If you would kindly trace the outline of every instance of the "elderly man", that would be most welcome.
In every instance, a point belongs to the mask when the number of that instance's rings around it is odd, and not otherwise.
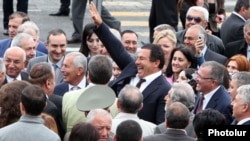
[[[55,87],[54,94],[60,95],[63,96],[64,94],[65,93],[72,90],[82,89],[86,87],[88,83],[85,75],[87,70],[87,60],[85,56],[82,53],[78,52],[71,52],[66,55],[64,60],[63,61],[63,65],[61,69],[61,71],[63,75],[63,81],[65,82],[60,83]]]
[[[26,72],[22,71],[25,67],[25,63],[26,57],[25,51],[19,47],[12,47],[7,49],[3,57],[6,70],[6,76],[5,80],[3,84],[9,83],[15,80],[28,80],[28,74]]]

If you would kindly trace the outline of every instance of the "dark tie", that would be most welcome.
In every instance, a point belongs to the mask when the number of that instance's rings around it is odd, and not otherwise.
[[[196,113],[197,114],[201,112],[202,110],[204,97],[204,94],[201,94],[201,96],[198,106]]]
[[[140,88],[141,84],[147,80],[143,79],[140,79],[138,83],[136,85],[137,88]]]
[[[55,72],[56,72],[57,66],[56,64],[52,64],[53,67]]]
[[[70,89],[72,91],[82,89],[78,86],[75,86]]]

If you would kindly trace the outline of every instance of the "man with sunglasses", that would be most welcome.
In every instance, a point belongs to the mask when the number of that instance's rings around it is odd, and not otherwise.
[[[191,7],[190,7],[187,13],[186,18],[185,29],[177,32],[176,35],[178,43],[184,43],[184,37],[188,28],[192,26],[197,24],[202,26],[202,27],[206,29],[208,25],[209,15],[208,10],[200,6],[193,6]],[[206,43],[207,47],[213,51],[218,53],[224,55],[224,51],[225,49],[222,40],[215,36],[210,34],[206,34],[207,38]]]
[[[225,66],[218,63],[214,61],[208,61],[204,63],[200,66],[200,67],[196,73],[195,79],[197,83],[196,89],[199,93],[200,91],[200,96],[197,100],[194,109],[194,114],[196,114],[200,112],[205,109],[210,108],[217,110],[223,114],[225,116],[227,124],[231,124],[232,120],[233,120],[232,115],[232,108],[230,104],[231,102],[231,98],[229,93],[227,92],[225,84],[227,83],[228,84],[229,79],[225,76],[228,76]]]

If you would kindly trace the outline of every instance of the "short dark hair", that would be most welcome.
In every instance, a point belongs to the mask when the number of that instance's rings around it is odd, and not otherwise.
[[[88,64],[88,66],[89,79],[90,79],[92,83],[99,84],[107,84],[109,81],[112,75],[112,71],[113,67],[111,59],[106,56],[102,55],[96,55],[92,57],[91,58]]]
[[[21,102],[23,105],[27,114],[34,116],[37,116],[41,114],[45,107],[46,103],[46,96],[45,91],[41,88],[37,86],[32,85],[24,88],[21,94]]]
[[[66,32],[65,34],[64,30],[56,28],[57,29],[54,29],[50,30],[47,36],[47,41],[45,42],[49,43],[51,35],[55,36],[56,35],[61,35],[61,34],[65,35],[66,38]]]
[[[126,33],[131,33],[135,34],[138,39],[138,36],[136,32],[132,30],[123,30],[121,33],[121,37]]]
[[[146,49],[150,50],[150,58],[149,58],[151,62],[154,62],[158,60],[160,61],[160,63],[158,67],[160,69],[162,69],[165,63],[165,58],[164,58],[165,56],[163,51],[161,47],[155,44],[146,44],[142,46],[141,49]]]
[[[116,133],[115,137],[117,141],[139,141],[142,137],[142,130],[140,124],[133,120],[126,120],[122,122],[117,126]]]
[[[25,21],[30,21],[30,19],[26,13],[25,12],[17,11],[13,13],[9,16],[9,20],[14,19],[18,17],[22,18],[22,23],[27,22]]]
[[[235,12],[239,12],[242,7],[246,8],[247,10],[250,6],[249,0],[237,0],[236,4],[235,5],[234,10]]]
[[[79,123],[75,125],[74,125],[72,129],[69,137],[69,141],[98,141],[98,140],[100,137],[100,135],[98,131],[92,124],[88,123],[81,122]]]
[[[31,69],[29,75],[28,81],[33,84],[37,85],[42,86],[45,84],[48,79],[52,79],[53,77],[53,73],[52,66],[47,62],[42,62],[35,64]]]
[[[226,120],[223,114],[216,110],[209,108],[208,108],[197,114],[195,116],[193,120],[193,124],[196,135],[198,138],[204,135],[205,133],[204,134],[205,129],[209,128],[211,126],[224,125],[226,124]]]

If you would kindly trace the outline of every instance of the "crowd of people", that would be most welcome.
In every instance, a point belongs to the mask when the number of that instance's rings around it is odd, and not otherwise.
[[[18,140],[57,141],[61,140],[68,141],[77,141],[81,140],[92,141],[126,141],[130,140],[137,141],[158,141],[171,140],[204,141],[208,140],[205,129],[212,126],[250,125],[250,54],[249,50],[250,40],[250,0],[236,0],[233,13],[228,17],[225,16],[224,1],[214,0],[182,0],[175,3],[176,11],[181,11],[180,15],[183,25],[183,29],[179,30],[173,25],[166,23],[151,22],[151,42],[138,47],[138,36],[136,32],[131,30],[120,31],[120,27],[115,29],[105,21],[94,2],[90,2],[90,12],[93,22],[85,25],[79,36],[76,40],[81,42],[78,52],[66,52],[68,40],[65,32],[61,29],[53,29],[49,32],[45,42],[39,41],[39,27],[29,18],[26,13],[18,11],[13,13],[9,16],[8,27],[9,38],[0,40],[0,141]],[[68,15],[69,9],[55,13],[51,16]],[[152,0],[153,8],[158,5],[156,1]],[[152,20],[155,13],[151,13],[150,20]]]

